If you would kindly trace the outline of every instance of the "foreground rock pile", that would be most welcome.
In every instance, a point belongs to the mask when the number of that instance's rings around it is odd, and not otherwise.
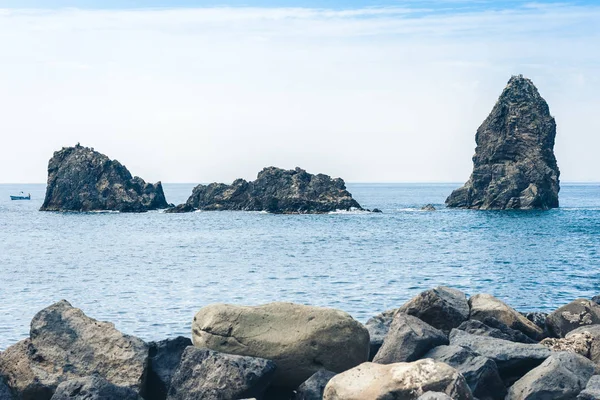
[[[163,209],[168,207],[161,183],[151,184],[138,177],[133,177],[124,165],[92,149],[78,145],[72,147],[68,147],[54,153],[48,164],[48,178],[45,199],[40,211],[105,211],[142,212],[150,210]]]
[[[477,146],[473,160],[474,167],[472,175],[466,184],[452,193],[446,201],[447,207],[454,207],[478,209],[546,209],[558,207],[559,178],[560,174],[553,150],[556,132],[556,125],[546,102],[541,96],[531,80],[519,75],[511,78],[490,114],[478,129],[476,135]]]
[[[169,210],[166,212],[189,212],[197,210],[220,210],[265,211],[273,213],[324,213],[338,210],[363,209],[346,189],[344,181],[340,178],[333,179],[327,175],[321,174],[313,175],[302,169],[286,170],[274,167],[268,167],[259,172],[256,180],[248,182],[242,179],[237,179],[230,185],[219,183],[196,186],[187,202]]]
[[[149,343],[117,331],[111,323],[94,320],[63,300],[39,312],[31,321],[30,337],[0,352],[0,400],[183,400],[202,399],[325,400],[444,399],[469,400],[600,399],[600,306],[594,301],[579,298],[549,314],[539,313],[521,314],[493,296],[481,294],[470,297],[455,289],[439,287],[421,293],[400,307],[374,316],[364,326],[342,311],[287,303],[274,303],[253,307],[214,304],[200,309],[192,322],[192,340],[182,337]]]

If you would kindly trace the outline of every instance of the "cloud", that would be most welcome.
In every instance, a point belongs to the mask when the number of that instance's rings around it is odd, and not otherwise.
[[[532,78],[549,103],[559,126],[556,151],[565,180],[600,180],[600,163],[593,148],[598,148],[600,124],[594,118],[598,105],[600,58],[598,54],[600,7],[565,4],[531,4],[504,9],[461,5],[451,1],[443,9],[425,1],[416,6],[338,10],[295,8],[214,8],[119,10],[0,10],[0,131],[6,132],[0,155],[0,181],[45,181],[46,162],[54,150],[80,141],[124,162],[135,173],[149,180],[200,182],[253,177],[262,166],[303,167],[313,172],[324,172],[353,181],[464,181],[470,173],[475,131],[489,111],[511,74],[522,73]],[[21,167],[13,168],[24,157],[29,161]]]

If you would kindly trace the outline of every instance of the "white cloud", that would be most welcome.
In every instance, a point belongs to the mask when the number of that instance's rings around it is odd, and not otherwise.
[[[534,5],[513,10],[435,12],[430,9],[391,8],[347,10],[232,8],[131,10],[0,10],[0,131],[4,140],[0,150],[0,182],[44,182],[47,159],[56,148],[81,142],[122,161],[134,173],[152,181],[230,181],[237,177],[252,178],[263,166],[302,167],[356,181],[465,181],[470,173],[475,130],[484,119],[511,74],[522,73],[532,78],[549,104],[559,126],[556,150],[564,180],[600,180],[600,159],[595,155],[600,144],[600,124],[594,116],[600,104],[600,58],[598,54],[600,7]]]

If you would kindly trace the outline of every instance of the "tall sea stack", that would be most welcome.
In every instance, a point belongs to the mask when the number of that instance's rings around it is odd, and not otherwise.
[[[520,75],[511,78],[490,114],[476,132],[476,151],[473,158],[474,168],[471,177],[464,186],[453,191],[446,201],[448,207],[488,210],[517,209],[548,209],[558,207],[559,177],[560,173],[553,150],[556,132],[555,120],[550,114],[548,105],[530,80]]]
[[[111,160],[107,156],[87,147],[77,145],[73,147],[64,148],[59,151],[55,152],[48,165],[48,179],[45,200],[40,211],[106,211],[139,212],[165,208],[169,206],[165,198],[161,183],[151,184],[138,177],[133,177],[126,167],[116,160]]]

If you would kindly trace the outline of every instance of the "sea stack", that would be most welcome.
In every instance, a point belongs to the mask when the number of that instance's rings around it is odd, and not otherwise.
[[[237,179],[230,185],[219,183],[196,186],[187,202],[169,210],[166,212],[188,212],[198,210],[212,211],[217,210],[261,211],[284,214],[301,213],[325,213],[338,210],[363,209],[346,189],[344,181],[340,178],[333,179],[329,176],[322,174],[313,175],[300,168],[292,170],[286,170],[274,167],[268,167],[259,172],[256,180],[248,182],[242,179]]]
[[[531,80],[519,75],[511,78],[490,114],[476,132],[476,151],[473,158],[474,168],[471,177],[464,186],[453,191],[446,201],[448,207],[488,210],[519,209],[540,209],[544,210],[558,207],[559,177],[560,173],[553,150],[556,132],[555,120],[550,114],[548,104],[541,96]]]
[[[94,211],[144,212],[150,210],[168,208],[161,183],[151,184],[138,177],[133,177],[126,167],[116,160],[112,160],[92,148],[84,147],[78,144],[74,147],[68,147],[55,152],[48,165],[48,179],[45,199],[40,211],[78,211],[83,212]]]

